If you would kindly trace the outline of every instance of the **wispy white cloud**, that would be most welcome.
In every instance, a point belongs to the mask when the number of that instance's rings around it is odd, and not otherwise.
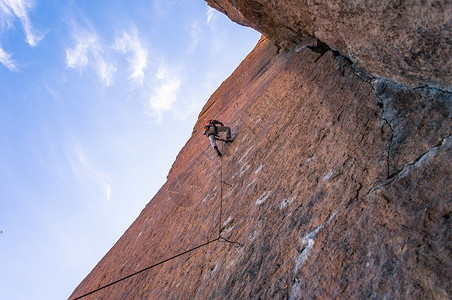
[[[209,43],[209,47],[211,51],[214,55],[219,55],[225,47],[225,41],[228,39],[225,37],[225,33],[221,26],[218,26],[217,21],[220,14],[218,11],[210,7],[206,10],[206,24],[210,27],[210,31],[211,37]]]
[[[155,76],[155,83],[152,89],[152,93],[149,99],[148,108],[148,113],[151,115],[157,116],[157,121],[160,122],[162,118],[162,112],[169,110],[177,99],[177,97],[182,81],[179,75],[175,71],[171,70],[165,65],[161,65],[157,72]]]
[[[174,107],[172,111],[172,113],[175,119],[179,121],[183,121],[185,120],[193,114],[199,113],[199,112],[202,108],[205,103],[205,102],[200,104],[198,99],[203,99],[204,101],[204,98],[194,98],[190,97],[189,99],[188,96],[185,100],[185,105],[181,105],[178,107]]]
[[[188,50],[188,54],[192,54],[198,45],[201,40],[202,36],[202,31],[200,26],[198,22],[196,21],[195,20],[188,28],[188,30],[190,34],[191,38],[191,44]]]
[[[108,87],[112,84],[114,75],[121,67],[118,63],[118,51],[120,51],[120,55],[127,55],[130,82],[133,87],[143,84],[145,73],[148,63],[148,51],[140,37],[135,27],[129,31],[124,31],[119,35],[115,37],[112,44],[108,44],[101,39],[91,24],[86,20],[87,25],[83,28],[77,24],[72,23],[72,34],[74,42],[74,46],[70,48],[66,49],[66,68],[78,68],[82,70],[86,68],[94,70],[104,85]]]
[[[88,55],[91,50],[90,48],[98,48],[99,46],[97,43],[97,38],[95,34],[88,32],[85,31],[77,33],[74,37],[76,40],[76,45],[74,48],[70,48],[66,50],[66,65],[68,68],[85,67],[88,63]]]
[[[116,37],[112,48],[120,51],[125,54],[130,53],[128,60],[129,64],[130,73],[129,77],[133,86],[143,83],[144,76],[144,72],[147,65],[148,57],[148,52],[141,41],[135,29],[133,29],[131,34],[124,32],[119,36]]]
[[[94,68],[96,71],[103,84],[107,87],[111,85],[114,74],[117,70],[117,69],[116,65],[108,62],[102,57],[102,53],[99,52],[94,54]]]
[[[3,50],[0,44],[0,63],[1,63],[10,70],[12,71],[16,71],[18,70],[15,64],[14,60],[12,60],[11,55]]]
[[[170,15],[173,8],[180,1],[176,0],[152,0],[152,11],[157,18],[159,19],[167,17]]]
[[[92,30],[82,29],[77,25],[73,25],[73,36],[75,43],[75,47],[66,49],[66,68],[78,68],[82,69],[88,66],[95,71],[104,85],[108,87],[112,82],[113,76],[117,69],[116,65],[110,61],[107,60],[107,56],[104,50],[105,47],[101,43],[97,34]]]
[[[159,15],[163,15],[165,12],[164,7],[163,9],[163,4],[161,0],[153,0],[152,3],[152,5],[153,11]]]
[[[44,38],[45,34],[39,32],[34,29],[29,18],[28,13],[33,7],[33,1],[29,0],[0,0],[0,33],[13,27],[14,19],[19,19],[25,32],[26,42],[32,47],[34,47]],[[18,71],[15,61],[12,58],[12,54],[6,52],[0,44],[0,63],[10,70],[13,71]]]
[[[206,14],[207,20],[206,20],[208,24],[212,24],[217,18],[217,12],[214,8],[210,7],[207,8]]]
[[[111,196],[111,186],[109,176],[104,172],[95,166],[95,164],[90,160],[86,154],[84,149],[81,144],[77,139],[73,137],[72,142],[71,149],[68,155],[68,158],[70,165],[72,171],[77,178],[82,181],[89,180],[93,181],[100,186],[104,195],[106,200],[110,200]]]
[[[27,42],[30,46],[34,47],[44,38],[45,34],[39,32],[34,29],[29,18],[28,14],[29,10],[33,9],[34,2],[30,0],[0,0],[0,12],[1,24],[10,27],[12,26],[12,22],[14,18],[18,18],[22,25],[25,32]]]
[[[109,185],[107,185],[105,189],[106,196],[107,200],[110,200],[111,198],[111,186]]]
[[[0,0],[0,25],[3,30],[6,27],[12,27],[12,23],[14,19],[15,18],[13,13],[9,6],[7,5],[6,1],[2,0]]]

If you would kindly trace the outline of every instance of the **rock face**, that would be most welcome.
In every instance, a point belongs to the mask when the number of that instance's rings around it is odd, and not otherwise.
[[[375,79],[366,83],[354,70],[349,60],[328,48],[299,46],[282,53],[267,38],[263,38],[238,68],[211,97],[201,112],[191,137],[176,159],[165,184],[121,238],[71,295],[72,299],[195,247],[201,247],[99,291],[83,299],[430,299],[450,299],[452,295],[452,219],[452,97],[450,93],[430,88],[407,88],[387,80]],[[231,144],[219,145],[225,156],[220,160],[202,134],[204,121],[211,118],[219,119],[232,128],[235,139]],[[229,241],[240,242],[241,246],[218,239],[219,235]],[[240,8],[246,1],[236,0]]]
[[[391,0],[372,1],[362,0],[346,0],[340,1],[318,0],[235,0],[243,25],[255,28],[275,43],[286,50],[291,48],[306,37],[316,37],[330,47],[351,59],[360,70],[368,75],[391,79],[410,86],[431,86],[452,91],[452,19],[452,2],[448,0],[415,0],[411,1]],[[235,22],[239,23],[236,10],[231,0],[205,0],[208,4],[224,13]]]

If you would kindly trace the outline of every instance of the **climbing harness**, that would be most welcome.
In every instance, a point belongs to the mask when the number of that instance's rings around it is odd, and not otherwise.
[[[214,135],[217,140],[218,134],[218,133],[216,125],[218,124],[222,126],[224,124],[216,120],[210,119],[205,122],[204,131],[205,131],[204,134],[205,135],[209,136],[213,134],[208,134],[209,129],[212,127],[215,129]]]
[[[236,5],[235,0],[233,0],[233,3],[235,7],[238,17],[239,20],[241,25],[243,26],[243,24],[240,17],[239,12]]]
[[[181,256],[189,253],[217,241],[221,243],[227,243],[235,245],[238,247],[244,246],[239,242],[233,241],[227,239],[221,235],[222,228],[222,224],[223,198],[223,184],[231,187],[231,185],[227,183],[223,180],[222,162],[222,158],[220,156],[220,207],[218,227],[218,234],[217,238],[213,239],[195,247],[161,261],[154,264],[136,272],[126,276],[108,284],[73,299],[74,300],[78,300],[97,292],[120,282],[134,276],[158,266],[169,261]],[[224,153],[224,144],[222,150]]]

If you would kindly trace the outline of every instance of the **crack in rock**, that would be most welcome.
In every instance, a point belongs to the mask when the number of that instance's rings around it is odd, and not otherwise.
[[[452,134],[440,140],[439,143],[429,148],[425,153],[421,155],[416,159],[414,161],[407,164],[398,172],[394,174],[389,178],[382,183],[372,188],[368,191],[366,195],[368,195],[373,192],[389,184],[395,180],[403,178],[407,176],[413,169],[421,167],[433,159],[441,148],[452,148]]]
[[[372,80],[372,82],[368,82],[370,85],[374,93],[377,97],[377,103],[379,107],[380,107],[382,111],[381,120],[383,120],[388,126],[391,132],[391,134],[388,145],[386,161],[387,167],[387,178],[390,178],[391,176],[390,172],[391,168],[390,164],[391,146],[393,142],[394,136],[394,129],[386,114],[387,112],[385,103],[383,99],[384,94],[381,93],[384,91],[377,92],[377,88],[378,80]]]
[[[391,174],[390,173],[391,168],[390,164],[391,146],[393,142],[394,136],[394,130],[391,124],[384,115],[385,111],[385,109],[383,103],[379,102],[380,103],[383,105],[381,106],[383,111],[381,118],[381,119],[385,121],[385,123],[389,126],[391,133],[391,135],[388,144],[387,155],[386,159],[387,169],[387,178],[390,178]]]
[[[398,175],[404,166],[399,159],[403,159],[402,151],[408,147],[410,142],[414,144],[414,140],[405,136],[405,127],[409,128],[411,122],[416,122],[412,115],[416,113],[421,119],[425,116],[429,116],[432,120],[424,121],[419,120],[420,124],[424,122],[429,122],[429,126],[439,126],[435,123],[435,119],[429,115],[434,112],[437,114],[443,114],[446,122],[450,115],[450,102],[452,98],[452,94],[443,90],[426,86],[425,87],[413,88],[408,87],[391,80],[376,77],[370,80],[363,80],[369,84],[377,98],[377,103],[382,112],[380,119],[390,128],[390,135],[387,150],[386,165],[387,163],[387,180]],[[417,97],[422,100],[412,102],[412,106],[407,106],[412,97]],[[415,161],[419,159],[411,155],[410,159]],[[434,136],[425,137],[426,141]],[[422,88],[422,91],[413,92]],[[449,113],[449,116],[445,116],[444,113]],[[447,131],[441,134],[446,135]],[[443,111],[438,107],[443,107]],[[410,154],[404,154],[408,157]],[[409,163],[408,159],[405,163]]]
[[[411,163],[407,164],[397,175],[399,178],[403,178],[408,175],[413,168],[417,168],[421,167],[426,163],[432,160],[437,154],[439,149],[443,147],[452,146],[452,141],[451,137],[452,135],[448,135],[450,136],[444,138],[437,144],[429,148],[425,153],[421,155]]]

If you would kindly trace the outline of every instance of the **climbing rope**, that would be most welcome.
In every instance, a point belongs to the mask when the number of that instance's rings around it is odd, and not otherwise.
[[[218,237],[214,239],[202,244],[171,257],[140,270],[117,280],[78,297],[72,300],[78,300],[104,289],[143,272],[147,271],[164,263],[186,254],[210,244],[217,241],[220,242],[225,242],[236,245],[240,247],[244,246],[240,243],[235,241],[231,241],[221,236],[222,209],[223,195],[223,184],[229,185],[223,181],[222,163],[222,159],[220,156],[220,211],[218,227],[219,227],[218,232]],[[224,143],[221,151],[224,153]]]
[[[238,17],[240,23],[243,27],[243,24],[240,17],[239,12],[236,5],[235,0],[233,0],[233,3],[235,7]]]
[[[206,246],[211,243],[216,241],[220,241],[220,237],[215,238],[217,239],[212,240],[200,245],[181,253],[159,262],[146,268],[129,275],[110,283],[97,289],[78,297],[73,300],[77,300],[85,297],[101,290],[118,283],[124,280],[129,278],[146,271],[157,266],[169,261],[183,255],[198,249],[202,247]]]
[[[219,236],[218,239],[219,242],[226,242],[231,244],[235,244],[239,246],[237,247],[241,247],[244,245],[240,243],[235,241],[231,241],[221,236]]]
[[[222,157],[220,157],[220,195],[220,206],[219,221],[218,228],[219,226],[218,233],[219,238],[221,236],[221,232],[222,214],[222,208],[223,190],[223,182],[222,163]],[[222,152],[223,154],[224,152],[224,145],[223,143]]]

